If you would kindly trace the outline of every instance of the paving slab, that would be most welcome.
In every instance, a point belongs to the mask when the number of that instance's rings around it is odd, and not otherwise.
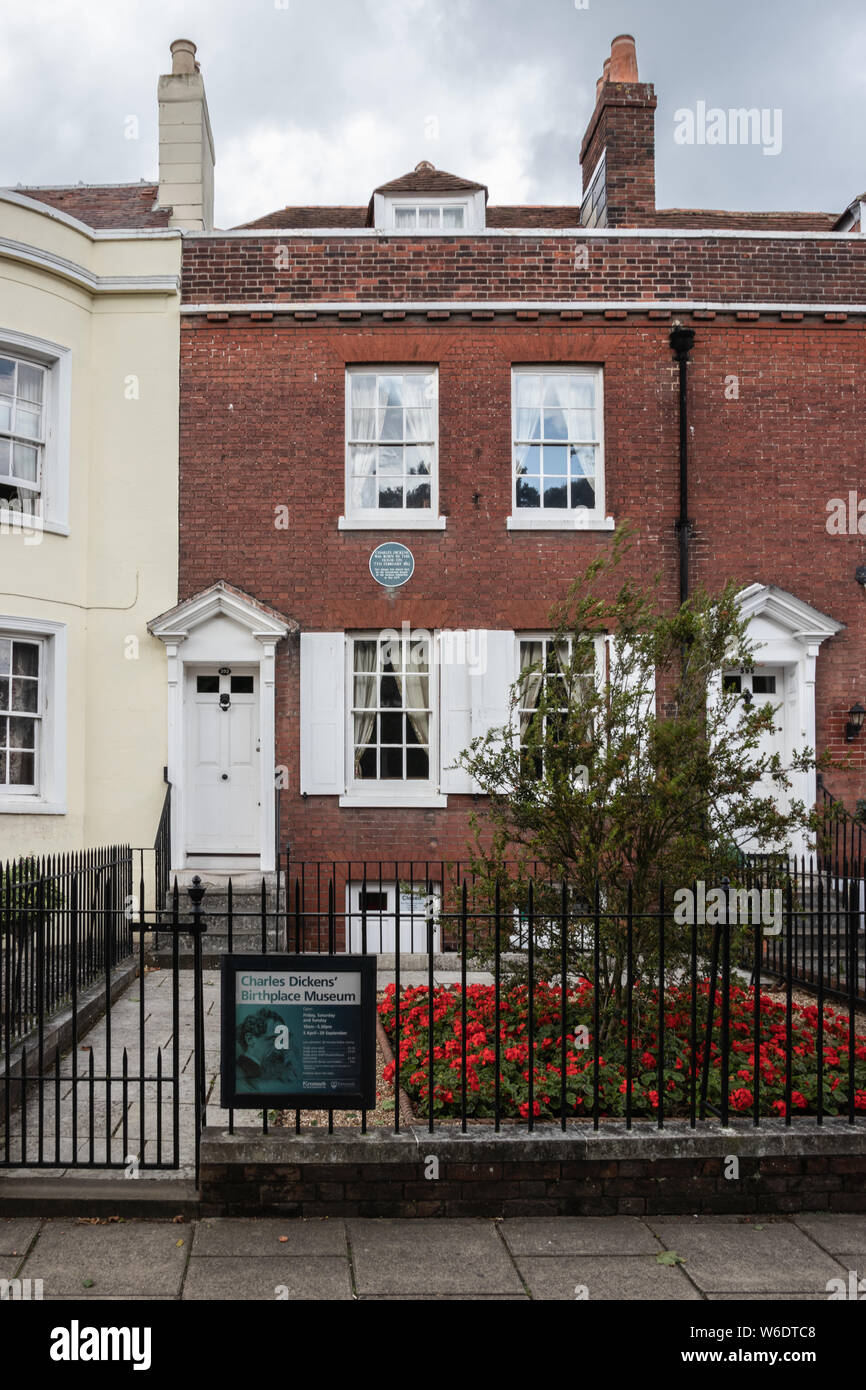
[[[586,1288],[588,1301],[630,1300],[634,1301],[657,1300],[700,1301],[701,1295],[680,1267],[659,1265],[654,1256],[606,1256],[581,1255],[561,1257],[522,1256],[518,1260],[518,1266],[533,1298],[537,1300],[575,1301],[584,1297],[582,1290]]]
[[[430,1294],[523,1293],[523,1287],[508,1253],[491,1222],[472,1218],[412,1222],[394,1219],[348,1220],[347,1225],[358,1294]]]
[[[520,1260],[521,1256],[561,1256],[587,1254],[604,1255],[641,1255],[661,1252],[663,1245],[639,1217],[556,1217],[552,1218],[509,1218],[500,1223],[500,1231],[512,1253]]]
[[[39,1229],[40,1223],[37,1219],[7,1218],[0,1217],[0,1256],[17,1255],[22,1257]]]
[[[707,1301],[779,1301],[783,1302],[816,1301],[827,1301],[828,1293],[802,1292],[768,1293],[753,1293],[747,1292],[725,1293],[710,1292],[705,1295]]]
[[[866,1262],[866,1215],[840,1214],[812,1214],[796,1215],[793,1219],[796,1225],[810,1238],[830,1254],[847,1256],[854,1252]]]
[[[240,1257],[224,1256],[192,1257],[183,1290],[183,1301],[220,1300],[276,1300],[279,1296],[286,1301],[335,1300],[345,1301],[353,1299],[348,1259],[324,1256],[301,1260],[277,1256]]]
[[[712,1217],[704,1217],[698,1222],[693,1219],[660,1219],[646,1217],[647,1224],[668,1248],[686,1259],[689,1276],[703,1292],[782,1293],[824,1289],[827,1281],[840,1275],[841,1268],[837,1261],[823,1251],[801,1230],[788,1222],[763,1225],[760,1230],[753,1224],[736,1224]]]
[[[234,1218],[213,1218],[199,1221],[196,1225],[192,1257],[296,1257],[347,1256],[345,1223],[338,1218],[294,1220]]]
[[[137,1222],[96,1225],[80,1225],[73,1221],[61,1220],[45,1224],[25,1263],[24,1274],[42,1279],[45,1290],[52,1295],[66,1293],[81,1296],[88,1292],[83,1281],[91,1279],[90,1296],[110,1293],[118,1295],[178,1294],[189,1251],[190,1231],[184,1227],[168,1222]]]
[[[356,1301],[529,1301],[529,1295],[525,1294],[408,1294],[359,1295]]]
[[[82,1289],[80,1294],[44,1294],[43,1302],[177,1302],[177,1294],[95,1294],[92,1289]]]

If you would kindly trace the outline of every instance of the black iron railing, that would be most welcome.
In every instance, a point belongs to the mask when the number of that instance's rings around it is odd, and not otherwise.
[[[176,1169],[186,1162],[192,1170],[198,1150],[198,1124],[192,1121],[182,1135],[181,1117],[185,1110],[200,1113],[204,1058],[200,1034],[190,1027],[186,1008],[181,1009],[180,934],[194,924],[183,919],[176,885],[161,928],[173,938],[169,960],[151,975],[148,944],[156,922],[144,919],[132,893],[132,851],[124,849],[76,856],[75,871],[43,877],[62,880],[64,912],[68,913],[69,1008],[52,1021],[48,993],[37,976],[30,1031],[8,1008],[4,1016],[5,1044],[0,1060],[0,1168],[123,1168],[134,1179],[141,1169]],[[33,927],[38,939],[36,960],[49,961],[49,918],[44,911]],[[199,1009],[202,994],[200,960],[193,991]],[[90,890],[95,869],[104,883],[95,900]],[[4,1000],[11,997],[7,973]],[[182,1089],[189,1106],[181,1107]],[[37,896],[45,903],[44,886]]]
[[[0,1046],[8,1054],[10,1046],[66,1005],[74,995],[102,976],[107,963],[116,964],[131,954],[132,850],[125,846],[114,846],[50,857],[26,857],[0,865]]]
[[[166,779],[166,789],[153,849],[154,857],[154,884],[155,900],[154,905],[157,921],[160,921],[166,910],[170,885],[172,846],[171,814],[172,784]],[[143,879],[143,863],[141,876]]]
[[[826,842],[820,855],[820,867],[827,871],[851,872],[855,875],[866,866],[866,822],[853,816],[846,808],[827,788],[819,775],[817,790],[817,808],[824,813]]]
[[[385,1080],[406,1093],[417,1122],[432,1129],[439,1124],[542,1124],[668,1122],[796,1120],[866,1120],[866,915],[866,881],[822,873],[813,865],[744,866],[736,881],[715,874],[685,890],[660,887],[648,906],[635,910],[632,894],[614,895],[600,885],[584,897],[524,865],[519,882],[503,879],[492,893],[465,865],[424,862],[284,862],[283,911],[257,913],[261,950],[308,953],[353,951],[379,955],[379,1015],[392,1054]],[[222,949],[250,951],[250,937],[240,946],[230,917]],[[201,906],[206,933],[210,931],[207,893]],[[394,1104],[394,1128],[401,1126],[401,1101]]]

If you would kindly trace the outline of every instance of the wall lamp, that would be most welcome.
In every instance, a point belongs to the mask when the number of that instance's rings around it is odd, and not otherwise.
[[[845,728],[845,741],[851,743],[859,736],[866,719],[866,709],[861,703],[857,702],[850,707]]]

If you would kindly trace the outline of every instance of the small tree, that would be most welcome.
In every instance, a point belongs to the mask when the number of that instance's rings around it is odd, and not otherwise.
[[[816,766],[813,750],[800,749],[787,765],[766,749],[765,736],[775,728],[772,706],[750,703],[723,682],[725,666],[749,670],[757,658],[736,603],[737,585],[730,581],[718,596],[699,591],[672,613],[662,612],[655,583],[642,588],[628,578],[610,600],[599,596],[600,584],[621,561],[626,536],[618,532],[610,558],[593,561],[550,616],[554,637],[543,660],[527,666],[511,690],[511,723],[474,741],[458,760],[489,799],[484,815],[475,817],[474,873],[482,895],[490,901],[497,885],[505,912],[518,911],[533,877],[539,964],[557,970],[561,943],[558,929],[565,883],[572,925],[568,959],[589,970],[586,948],[598,884],[602,893],[600,966],[603,1018],[619,1017],[625,999],[626,911],[631,904],[633,957],[645,983],[652,983],[657,959],[658,922],[639,915],[657,910],[661,882],[672,890],[714,873],[736,873],[744,851],[785,851],[795,830],[818,831],[817,813],[792,796],[791,772]],[[666,962],[672,967],[685,959],[691,932],[667,922],[665,936]]]

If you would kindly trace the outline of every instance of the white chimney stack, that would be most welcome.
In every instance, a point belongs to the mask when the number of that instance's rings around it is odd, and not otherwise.
[[[159,130],[159,206],[173,208],[169,225],[189,230],[210,230],[213,226],[213,191],[214,149],[203,80],[195,58],[196,46],[191,40],[179,39],[171,44],[172,74],[160,76],[158,86]]]

